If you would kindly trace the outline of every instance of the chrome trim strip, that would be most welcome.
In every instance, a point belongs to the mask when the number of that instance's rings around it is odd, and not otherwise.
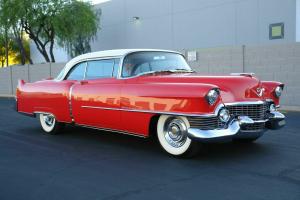
[[[225,106],[229,106],[242,105],[257,105],[264,104],[264,101],[260,101],[262,100],[258,101],[247,101],[235,102],[229,103],[225,103],[224,102]]]
[[[133,136],[144,138],[148,138],[148,136],[144,136],[136,133],[124,131],[112,129],[107,128],[103,128],[91,126],[82,124],[76,124],[74,125],[87,128],[91,128],[92,129],[105,131],[114,132],[123,134]]]
[[[21,111],[17,111],[18,113],[30,116],[33,116],[34,118],[34,113],[25,112]]]
[[[73,87],[76,85],[74,84],[70,87],[69,94],[69,99],[68,97],[69,105],[69,111],[70,117],[72,121],[73,122],[74,122],[74,118],[72,108],[72,97]]]
[[[119,111],[132,112],[150,113],[159,114],[171,115],[184,116],[202,117],[215,117],[218,115],[219,111],[224,106],[223,104],[219,104],[216,109],[214,113],[212,114],[202,114],[204,115],[198,114],[191,114],[175,112],[159,111],[143,110],[137,109],[119,108],[110,108],[106,107],[90,106],[81,106],[82,108],[93,109],[111,110]]]
[[[80,107],[85,108],[98,109],[107,110],[113,110],[120,111],[133,112],[152,113],[159,114],[174,115],[181,116],[185,116],[204,117],[214,117],[218,116],[219,110],[225,106],[238,105],[251,105],[256,104],[254,105],[264,104],[264,102],[262,101],[244,101],[246,102],[241,102],[225,103],[225,105],[223,104],[222,103],[217,106],[213,114],[191,114],[175,112],[159,111],[144,110],[138,109],[120,108],[112,108],[96,106],[88,106],[84,105]]]

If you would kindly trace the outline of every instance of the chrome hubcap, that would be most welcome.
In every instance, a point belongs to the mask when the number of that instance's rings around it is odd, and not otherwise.
[[[185,142],[187,137],[187,128],[185,124],[181,119],[176,118],[172,118],[168,120],[167,120],[164,127],[164,136],[167,142],[172,146],[176,148],[178,148],[182,146]]]
[[[46,125],[50,127],[54,124],[54,116],[50,115],[44,115],[43,118]]]

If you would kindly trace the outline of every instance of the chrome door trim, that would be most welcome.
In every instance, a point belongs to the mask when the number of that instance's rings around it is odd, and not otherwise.
[[[70,117],[72,122],[74,122],[73,110],[72,105],[72,96],[73,88],[75,85],[75,83],[70,87],[69,92],[69,99],[68,97],[69,105],[69,111]]]
[[[215,117],[217,116],[219,111],[224,106],[223,104],[219,104],[216,109],[214,113],[210,114],[191,114],[176,112],[158,111],[146,110],[138,109],[120,108],[113,108],[97,106],[80,106],[83,108],[90,109],[94,109],[111,110],[119,111],[132,112],[148,113],[159,114],[169,115],[184,116],[203,117]]]
[[[124,131],[118,130],[107,128],[97,127],[88,125],[80,124],[75,123],[76,126],[85,127],[85,128],[89,128],[93,129],[98,130],[106,131],[119,133],[127,135],[134,136],[142,138],[146,138],[150,136],[147,136],[141,135],[137,133]]]

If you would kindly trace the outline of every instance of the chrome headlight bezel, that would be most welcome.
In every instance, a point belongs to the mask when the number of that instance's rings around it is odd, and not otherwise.
[[[230,117],[230,113],[228,109],[226,108],[222,108],[219,112],[219,118],[221,122],[226,123],[229,121],[231,116]]]
[[[274,103],[271,103],[269,107],[269,111],[271,112],[275,112],[277,109]]]
[[[274,96],[278,98],[282,95],[283,90],[283,86],[281,85],[279,86],[277,86],[274,91]]]
[[[206,98],[207,102],[211,105],[214,105],[217,101],[220,95],[220,92],[218,88],[214,88],[210,90],[209,90],[206,96]]]

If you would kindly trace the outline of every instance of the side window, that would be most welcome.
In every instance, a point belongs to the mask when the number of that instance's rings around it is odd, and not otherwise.
[[[82,62],[84,63],[80,63],[78,64],[74,67],[72,69],[69,73],[66,79],[67,80],[83,80],[84,78],[85,69],[86,65],[86,62]]]
[[[112,77],[113,73],[114,63],[114,59],[110,59],[112,60],[101,60],[89,61],[88,64],[86,76],[87,81],[88,80],[100,78],[107,78]]]

